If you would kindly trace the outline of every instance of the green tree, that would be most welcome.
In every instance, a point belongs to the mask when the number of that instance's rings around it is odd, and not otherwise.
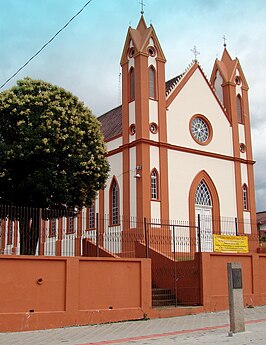
[[[100,130],[100,124],[87,107],[68,91],[40,80],[25,79],[17,81],[17,85],[0,93],[0,204],[23,206],[40,210],[45,209],[45,217],[50,217],[46,209],[57,208],[68,210],[80,209],[84,206],[89,206],[95,198],[98,190],[103,187],[108,176],[109,166],[105,156],[106,150],[103,136]],[[20,220],[21,254],[34,254],[38,240],[40,217],[29,212],[13,213],[12,217]],[[34,239],[30,248],[24,242],[29,236]]]

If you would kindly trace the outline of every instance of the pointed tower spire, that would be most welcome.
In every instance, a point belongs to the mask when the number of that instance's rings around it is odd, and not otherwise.
[[[166,142],[166,132],[167,128],[166,121],[165,75],[165,64],[166,60],[153,26],[147,26],[142,13],[136,29],[129,27],[121,59],[122,75],[122,142],[126,147],[123,153],[124,171],[131,171],[137,166],[141,168],[141,178],[134,180],[133,186],[128,174],[124,174],[124,214],[129,215],[130,203],[128,197],[130,194],[130,190],[134,188],[136,199],[135,203],[136,207],[134,212],[138,219],[145,217],[150,218],[154,216],[150,196],[150,180],[151,172],[149,150],[149,140]],[[168,192],[167,180],[163,171],[164,167],[163,163],[158,163],[155,167],[158,172],[159,176],[163,176],[160,185],[163,191],[161,198],[160,210],[162,219],[167,219],[168,215],[168,201],[167,190]],[[157,162],[165,162],[167,158],[166,147],[157,152]],[[135,166],[131,166],[130,156]],[[142,0],[141,5],[145,5]]]
[[[254,191],[251,187],[249,190],[249,209],[247,210],[241,202],[243,203],[243,184],[254,186],[253,160],[252,155],[251,136],[249,112],[248,91],[248,85],[238,58],[232,59],[224,42],[224,48],[221,60],[216,59],[213,69],[210,81],[214,88],[218,96],[224,105],[226,110],[226,114],[232,129],[232,146],[235,159],[234,165],[235,173],[235,185],[237,198],[241,201],[237,205],[237,211],[238,219],[244,219],[248,216],[251,219],[255,219],[256,215],[255,198]],[[254,226],[252,233],[257,232]],[[244,228],[238,230],[244,233]],[[239,159],[242,159],[242,163],[240,163]]]

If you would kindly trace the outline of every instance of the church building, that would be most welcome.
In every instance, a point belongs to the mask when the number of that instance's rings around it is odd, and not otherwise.
[[[251,226],[251,221],[256,219],[253,164],[248,95],[248,85],[238,59],[232,59],[225,45],[221,60],[215,59],[210,81],[205,75],[196,58],[184,72],[169,80],[165,81],[165,72],[166,58],[153,26],[147,26],[142,15],[136,28],[129,27],[121,57],[122,77],[122,104],[99,117],[107,145],[110,165],[110,175],[104,190],[100,191],[95,210],[101,214],[109,214],[109,227],[119,225],[121,215],[138,219],[177,220],[183,220],[194,223],[198,215],[209,219],[206,231],[220,233],[224,230],[219,219],[227,218],[239,220],[238,234],[247,234],[256,233],[256,228]],[[214,229],[212,229],[213,220],[216,220]]]

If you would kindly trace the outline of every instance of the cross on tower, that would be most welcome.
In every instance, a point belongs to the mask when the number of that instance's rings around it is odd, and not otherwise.
[[[138,3],[141,5],[141,15],[145,14],[144,13],[144,9],[145,3],[144,5],[144,0],[142,0]]]
[[[194,46],[192,50],[191,48],[191,52],[194,54],[195,58],[194,61],[197,62],[197,55],[200,55],[200,53],[197,49],[195,45]]]
[[[223,46],[226,47],[226,40],[227,40],[224,34],[223,37],[222,37],[224,42]]]

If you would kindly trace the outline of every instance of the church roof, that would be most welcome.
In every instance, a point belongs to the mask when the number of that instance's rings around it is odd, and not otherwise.
[[[122,105],[121,105],[107,112],[99,117],[98,118],[101,124],[101,130],[104,135],[105,141],[110,140],[110,139],[122,134]]]
[[[105,141],[107,141],[113,138],[122,134],[122,105],[121,105],[114,108],[100,116],[98,118],[101,124],[101,130],[104,135]],[[169,80],[165,83],[166,89],[166,95],[170,94],[169,93],[172,89],[179,81],[183,75],[183,73]]]
[[[266,224],[266,211],[261,211],[263,212],[257,212],[257,224]]]

